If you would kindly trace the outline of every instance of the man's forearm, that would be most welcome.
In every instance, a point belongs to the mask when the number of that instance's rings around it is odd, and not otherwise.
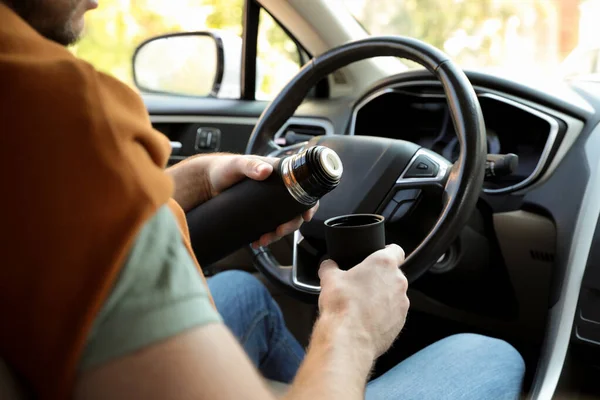
[[[346,328],[340,317],[332,315],[324,315],[317,321],[312,337],[310,347],[291,388],[285,399],[290,400],[306,399],[310,400],[331,399],[363,399],[365,387],[374,359],[374,351],[366,346],[367,341],[362,338],[360,332]]]
[[[186,212],[210,198],[209,196],[211,192],[210,182],[202,164],[202,156],[195,156],[187,159],[167,169],[166,172],[173,178],[175,185],[175,189],[173,197],[182,208]]]

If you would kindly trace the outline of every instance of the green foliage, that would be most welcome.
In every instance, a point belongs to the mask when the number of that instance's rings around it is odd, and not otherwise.
[[[385,35],[390,34],[414,37],[449,52],[460,64],[472,64],[480,66],[501,64],[502,54],[492,51],[493,47],[501,44],[510,20],[522,30],[527,28],[523,24],[523,20],[533,15],[539,25],[554,12],[558,0],[383,0],[378,0],[375,4],[365,0],[362,4],[359,20],[373,34]],[[447,47],[449,39],[459,36],[460,50],[455,46],[451,52]],[[523,36],[530,36],[533,32],[524,32]]]
[[[557,0],[343,0],[362,7],[359,20],[373,35],[396,34],[415,37],[448,52],[462,66],[501,66],[511,45],[504,41],[509,25],[520,30],[518,36],[536,40],[536,52],[541,54],[544,45],[552,46],[544,37],[551,20],[556,19]],[[242,35],[242,17],[244,0],[102,0],[100,9],[88,13],[84,38],[71,49],[76,55],[88,61],[100,70],[113,75],[132,85],[131,60],[135,48],[143,41],[151,37],[169,32],[201,30],[225,30],[238,35]],[[296,45],[266,11],[261,10],[259,27],[257,60],[258,84],[257,97],[268,99],[275,95],[299,69],[299,57]],[[518,54],[528,55],[526,48]],[[520,57],[514,64],[522,62]]]
[[[136,47],[145,40],[154,36],[172,32],[196,30],[225,30],[241,36],[242,32],[242,17],[244,0],[151,0],[102,0],[100,9],[88,13],[86,21],[86,32],[83,38],[70,49],[74,54],[92,64],[99,70],[115,76],[133,86],[131,60]],[[259,84],[259,91],[262,97],[272,97],[298,69],[299,60],[296,46],[287,35],[266,12],[261,11],[259,31],[259,44],[258,55],[261,73]]]
[[[86,22],[86,31],[84,37],[71,48],[74,54],[92,64],[99,70],[111,74],[132,85],[131,61],[134,50],[142,42],[148,38],[156,35],[171,32],[180,31],[181,27],[176,23],[168,21],[150,7],[147,1],[139,0],[134,5],[118,0],[104,0],[102,8],[88,14]]]
[[[241,17],[243,0],[220,0],[213,6],[214,1],[208,0],[182,0],[173,2],[177,7],[177,14],[164,15],[165,6],[155,1],[149,0],[104,0],[100,9],[88,13],[86,21],[86,31],[84,36],[72,49],[73,53],[79,57],[91,63],[99,70],[111,74],[132,85],[131,60],[135,48],[146,39],[161,34],[189,30],[180,21],[189,19],[187,13],[191,11],[210,10],[205,16],[194,23],[193,30],[219,29],[231,30],[238,34],[242,32]]]
[[[215,1],[205,0],[205,3],[213,3],[212,12],[206,19],[206,27],[212,29],[228,29],[241,36],[242,32],[243,0],[221,0]]]
[[[257,53],[258,63],[257,67],[258,83],[257,98],[269,99],[275,96],[298,71],[300,67],[300,60],[297,46],[286,33],[266,11],[261,10],[259,17],[259,27]]]
[[[378,0],[389,3],[388,10],[394,10],[384,23],[382,23],[381,11],[386,8],[380,3],[377,7],[371,7],[365,2],[361,21],[373,34],[392,34],[408,36],[420,39],[438,48],[443,49],[445,41],[460,28],[468,33],[472,33],[482,28],[487,16],[493,15],[494,17],[504,21],[512,15],[514,10],[510,2],[506,2],[490,0],[463,0],[459,1],[443,0]]]

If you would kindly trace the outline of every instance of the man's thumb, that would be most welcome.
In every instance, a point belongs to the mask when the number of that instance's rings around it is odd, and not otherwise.
[[[249,178],[256,180],[263,180],[267,178],[272,172],[273,168],[270,164],[259,159],[245,158],[245,165],[243,166],[244,174]]]
[[[336,262],[330,259],[323,261],[320,266],[318,273],[320,280],[326,279],[325,278],[325,277],[337,271],[340,271],[339,267]]]

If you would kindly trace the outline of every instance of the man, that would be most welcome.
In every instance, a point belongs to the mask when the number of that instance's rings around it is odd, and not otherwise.
[[[286,328],[279,309],[263,286],[249,275],[240,272],[224,273],[208,280],[212,299],[189,246],[184,211],[212,198],[242,178],[265,179],[273,170],[269,159],[231,155],[213,155],[194,158],[164,172],[169,150],[167,139],[152,129],[142,101],[129,88],[78,60],[62,47],[75,41],[82,32],[84,14],[98,5],[92,0],[0,0],[0,112],[3,182],[8,191],[2,201],[6,222],[0,239],[7,250],[0,271],[0,315],[4,320],[0,335],[0,354],[35,398],[118,399],[273,399],[261,376],[293,384],[286,396],[290,399],[359,399],[365,396],[369,399],[416,398],[517,398],[525,368],[519,354],[506,342],[474,335],[453,336],[429,347],[366,386],[373,361],[390,347],[404,324],[409,305],[406,279],[398,268],[405,256],[395,244],[375,253],[347,273],[328,260],[320,268],[322,291],[319,301],[320,314],[306,354]],[[315,214],[312,210],[263,237],[254,245],[265,245],[294,230]]]

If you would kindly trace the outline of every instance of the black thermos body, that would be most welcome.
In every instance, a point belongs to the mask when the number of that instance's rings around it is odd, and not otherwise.
[[[187,217],[192,246],[200,264],[207,266],[243,247],[259,239],[263,234],[274,231],[280,225],[294,218],[314,206],[320,198],[331,191],[339,184],[343,170],[340,158],[333,150],[323,146],[315,146],[306,149],[297,154],[281,158],[275,166],[273,172],[264,182],[246,179],[234,185],[217,196],[188,212]]]

